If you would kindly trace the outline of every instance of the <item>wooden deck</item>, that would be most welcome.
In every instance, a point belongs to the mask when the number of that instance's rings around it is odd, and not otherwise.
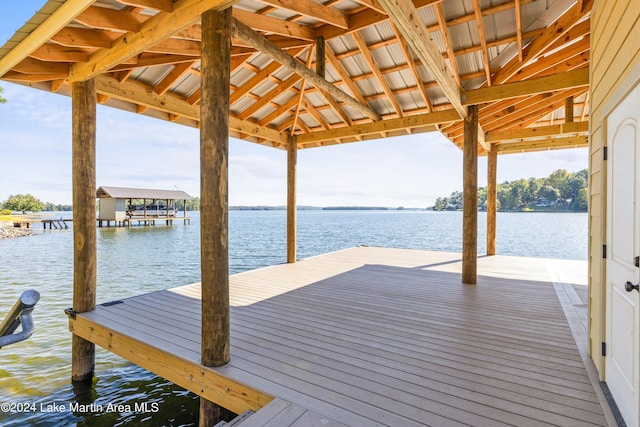
[[[452,426],[607,426],[608,408],[601,405],[599,387],[594,388],[585,362],[586,348],[584,290],[587,275],[586,262],[497,256],[479,258],[478,285],[461,285],[459,253],[359,247],[307,259],[294,264],[278,265],[231,276],[231,363],[221,368],[200,367],[200,297],[199,283],[123,300],[70,320],[71,331],[235,412],[264,408],[239,425]],[[275,407],[288,418],[266,418],[266,413],[276,414]]]

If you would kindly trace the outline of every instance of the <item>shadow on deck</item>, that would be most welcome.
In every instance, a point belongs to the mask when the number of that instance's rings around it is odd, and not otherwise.
[[[379,248],[354,248],[308,259],[295,264],[274,266],[231,276],[231,362],[226,366],[212,369],[200,367],[200,288],[195,284],[126,299],[122,303],[98,307],[94,312],[81,314],[69,324],[75,333],[235,412],[261,410],[237,425],[256,425],[439,426],[469,425],[480,426],[607,425],[607,413],[589,376],[583,301],[575,289],[582,290],[586,274],[585,262],[496,256],[480,258],[478,285],[461,285],[459,254]]]

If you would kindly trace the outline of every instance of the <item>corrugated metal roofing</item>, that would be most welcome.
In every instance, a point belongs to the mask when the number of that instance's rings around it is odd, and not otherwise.
[[[176,190],[144,189],[138,188],[115,187],[107,186],[100,186],[96,192],[96,198],[103,198],[147,199],[164,200],[190,200],[194,198],[184,191]]]
[[[293,35],[301,29],[310,34],[325,35],[326,49],[338,58],[338,64],[327,61],[326,81],[338,83],[340,89],[384,117],[427,113],[430,108],[419,91],[418,80],[424,84],[434,110],[450,109],[452,104],[435,81],[434,73],[421,63],[417,63],[418,75],[413,74],[390,21],[379,10],[378,2],[332,1],[312,0],[314,7],[324,7],[332,17],[302,15],[295,11],[305,3],[267,3],[251,0],[241,0],[232,7],[242,12],[245,23],[287,52],[294,45],[299,62],[306,63],[308,56],[314,49],[314,37]],[[434,3],[424,0],[415,0],[419,16],[452,73],[459,75],[461,89],[475,89],[487,84],[485,62],[490,64],[489,74],[496,74],[518,54],[519,47],[516,41],[516,20],[513,2],[505,0],[480,0],[485,41],[490,44],[485,59],[472,0],[444,0]],[[267,129],[290,133],[294,114],[298,110],[301,123],[295,133],[302,134],[322,129],[319,119],[332,127],[345,126],[340,114],[348,114],[351,121],[358,123],[371,120],[360,111],[343,103],[330,105],[326,98],[308,84],[300,106],[292,108],[291,103],[299,98],[300,82],[287,89],[277,90],[293,73],[287,68],[279,66],[259,84],[246,87],[259,70],[272,66],[273,58],[245,46],[234,45],[234,68],[231,72],[232,93],[240,89],[242,94],[230,107],[231,115]],[[191,31],[182,31],[180,37],[168,39],[162,48],[140,53],[104,74],[153,95],[161,89],[176,100],[196,106],[199,101],[199,57],[186,55],[179,48],[181,42],[200,43],[197,18]],[[18,67],[3,78],[66,94],[70,89],[59,73],[40,71],[38,67],[59,70],[56,66],[70,64],[63,59],[51,59],[46,62],[31,57],[23,68]],[[576,4],[576,0],[520,0],[522,33],[545,29]],[[196,126],[198,118],[184,117],[169,109],[161,102],[155,107],[151,101],[139,109],[135,100],[126,101],[122,96],[110,97],[104,93],[107,105]],[[63,0],[51,0],[0,49],[0,61],[63,4]],[[116,0],[98,0],[89,9],[99,16],[104,7],[118,12],[125,18],[143,21],[160,12],[150,7],[132,8]],[[117,31],[91,30],[111,42],[127,29],[118,30],[118,19],[105,25]],[[62,49],[61,58],[68,52],[88,55],[104,47],[75,47],[72,43]],[[356,33],[363,38],[374,64],[368,63],[353,37]],[[538,123],[553,121],[565,114],[560,105],[551,119],[545,119],[550,113],[539,109]],[[241,133],[243,138],[282,147],[283,143],[251,134]],[[82,23],[70,16],[67,28],[89,29],[85,19]],[[459,122],[442,128],[446,136],[458,135]],[[401,110],[397,112],[382,83],[388,83]],[[177,66],[192,61],[191,69],[180,74],[172,72]],[[586,33],[557,47],[562,50],[580,41]],[[46,40],[46,47],[54,52],[61,46],[58,41]],[[331,23],[337,15],[352,27],[345,30],[338,21]],[[444,31],[439,23],[437,9],[447,21]],[[536,53],[537,58],[550,57],[548,50]],[[454,59],[448,56],[447,45],[456,53]],[[491,110],[491,105],[481,108],[480,122],[484,120],[482,109]],[[32,74],[24,70],[35,66],[38,70]],[[532,40],[530,36],[523,41],[523,48]],[[581,19],[589,19],[588,9]],[[272,27],[282,21],[282,29]],[[524,69],[533,62],[520,64]],[[574,68],[587,65],[577,62]],[[538,72],[523,75],[538,76]],[[305,105],[314,110],[306,112]],[[584,2],[590,8],[590,0]]]

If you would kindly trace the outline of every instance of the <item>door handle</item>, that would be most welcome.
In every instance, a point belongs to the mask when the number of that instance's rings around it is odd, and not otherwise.
[[[627,292],[631,292],[635,289],[636,291],[640,292],[640,283],[635,285],[631,284],[633,283],[629,281],[627,281],[625,285],[625,289]]]

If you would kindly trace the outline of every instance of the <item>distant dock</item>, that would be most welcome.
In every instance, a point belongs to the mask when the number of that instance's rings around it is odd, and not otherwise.
[[[155,226],[157,221],[164,221],[167,226],[172,225],[174,221],[182,221],[186,224],[190,224],[190,217],[162,216],[164,215],[137,215],[121,219],[103,219],[97,218],[97,224],[99,228],[106,227],[111,227],[113,222],[113,227],[131,227],[132,225]]]
[[[119,219],[96,219],[97,227],[120,227],[143,226],[155,226],[157,221],[163,222],[167,225],[173,225],[173,221],[183,221],[184,224],[190,224],[190,217],[182,217],[154,215],[140,215]],[[14,228],[33,229],[35,224],[43,223],[43,229],[58,230],[67,230],[71,228],[72,218],[44,219],[30,219],[20,218],[12,221]]]
[[[47,229],[47,225],[49,229],[70,229],[68,222],[72,222],[72,219],[65,219],[61,218],[57,219],[34,219],[20,218],[12,221],[14,228],[25,228],[29,229],[33,228],[33,223],[42,223],[44,229]]]

